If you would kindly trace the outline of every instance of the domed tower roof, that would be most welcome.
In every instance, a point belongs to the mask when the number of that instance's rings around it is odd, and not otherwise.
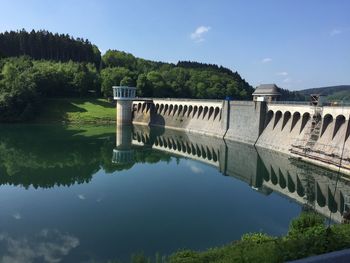
[[[281,95],[279,91],[278,93],[278,87],[274,84],[260,84],[255,90],[252,95],[255,96],[279,96]]]

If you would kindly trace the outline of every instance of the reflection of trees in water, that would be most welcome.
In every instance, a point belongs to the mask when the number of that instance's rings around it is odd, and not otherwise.
[[[89,182],[94,174],[101,168],[110,173],[131,168],[135,164],[119,165],[113,164],[111,160],[113,149],[115,146],[115,132],[110,132],[110,130],[101,130],[98,134],[87,136],[80,135],[82,130],[78,128],[69,128],[62,126],[49,126],[10,125],[0,128],[0,184],[20,185],[26,187],[32,186],[36,188],[41,187],[47,188],[55,186],[69,186],[76,183],[84,183]],[[163,160],[170,160],[169,156],[149,150],[145,151],[136,151],[135,158],[135,162],[146,162],[153,163]]]

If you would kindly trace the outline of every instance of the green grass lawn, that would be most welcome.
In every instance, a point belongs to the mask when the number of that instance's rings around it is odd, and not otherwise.
[[[82,123],[108,123],[115,122],[116,110],[115,105],[111,103],[104,99],[90,98],[60,98],[58,99],[48,99],[43,102],[43,106],[40,113],[36,119],[36,122],[42,123],[53,122]]]

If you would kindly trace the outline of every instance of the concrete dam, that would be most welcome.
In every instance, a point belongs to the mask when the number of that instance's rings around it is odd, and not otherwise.
[[[241,142],[261,148],[265,148],[288,154],[303,160],[335,170],[340,169],[342,173],[350,174],[350,142],[348,138],[350,130],[349,123],[350,107],[319,106],[292,104],[275,101],[268,102],[264,101],[243,101],[176,99],[155,99],[134,100],[132,104],[132,122],[136,124],[165,127],[193,133],[198,133],[222,138],[229,140]]]

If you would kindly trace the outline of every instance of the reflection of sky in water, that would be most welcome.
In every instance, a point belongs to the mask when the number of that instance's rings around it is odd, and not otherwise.
[[[102,169],[96,173],[89,184],[76,184],[70,187],[58,187],[47,189],[32,189],[26,190],[20,187],[1,186],[1,195],[7,197],[7,202],[0,202],[1,209],[0,220],[2,228],[2,248],[0,255],[5,259],[20,259],[25,256],[32,260],[42,257],[48,262],[55,262],[61,257],[64,263],[87,257],[102,260],[119,258],[126,259],[133,253],[141,251],[153,256],[157,251],[164,253],[169,253],[183,247],[201,249],[226,243],[238,238],[245,232],[262,231],[274,234],[283,234],[287,229],[290,218],[301,212],[299,206],[275,195],[264,196],[254,191],[246,184],[231,177],[222,176],[215,167],[191,160],[174,158],[169,162],[159,162],[155,164],[135,164],[132,169],[107,175]],[[288,212],[281,214],[277,213],[287,206]],[[43,229],[56,229],[44,235]],[[21,219],[14,219],[17,214]]]
[[[272,185],[271,175],[266,174],[267,166],[262,170],[255,150],[238,145],[228,149],[225,164],[221,148],[223,141],[217,138],[213,142],[203,136],[192,137],[200,145],[201,152],[196,151],[195,160],[181,157],[185,149],[177,150],[176,157],[171,157],[171,148],[154,150],[148,147],[133,146],[132,162],[126,164],[112,163],[113,151],[116,147],[115,134],[98,137],[83,137],[75,136],[72,141],[71,131],[40,131],[16,134],[17,130],[4,134],[0,126],[0,142],[3,146],[0,150],[0,262],[78,262],[91,260],[102,261],[118,259],[127,260],[131,254],[143,251],[147,255],[153,255],[157,252],[168,254],[180,248],[203,249],[224,244],[240,238],[243,233],[260,231],[275,235],[280,235],[286,232],[291,218],[295,217],[301,212],[301,206],[280,194],[271,193],[260,188],[256,184],[269,184],[279,190],[288,193],[288,187],[282,188],[278,185]],[[277,172],[284,162],[289,163],[288,159],[275,160],[273,155],[266,154],[264,158],[273,165]],[[121,148],[130,147],[131,136],[126,136],[127,141],[119,140]],[[210,149],[212,154],[216,151],[217,160],[209,159],[205,149]],[[197,160],[202,160],[205,153],[208,164]],[[55,132],[56,136],[48,136]],[[279,179],[282,173],[277,173]]]
[[[79,239],[66,233],[62,233],[57,230],[42,229],[42,230],[35,234],[30,236],[12,236],[6,233],[0,233],[0,252],[1,250],[0,262],[5,263],[31,263],[41,259],[45,262],[53,263],[60,262],[64,256],[68,255],[71,250],[79,246]]]
[[[196,174],[200,174],[203,173],[202,167],[201,169],[198,165],[198,164],[195,163],[190,161],[186,161],[186,165],[189,167],[192,172]]]
[[[79,194],[78,197],[80,200],[85,200],[86,199],[85,195],[81,194]]]

